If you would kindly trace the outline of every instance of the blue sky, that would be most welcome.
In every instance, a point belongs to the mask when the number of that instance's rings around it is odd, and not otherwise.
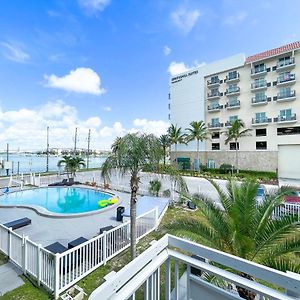
[[[279,0],[262,1],[234,0],[189,1],[165,0],[65,0],[33,1],[12,0],[0,2],[0,149],[5,148],[5,143],[9,142],[13,148],[34,149],[43,148],[45,143],[46,126],[50,126],[51,146],[72,147],[72,135],[76,126],[79,126],[79,146],[85,147],[88,128],[92,128],[92,148],[109,148],[111,142],[116,136],[132,131],[141,130],[158,134],[163,133],[168,125],[167,121],[168,87],[169,71],[175,73],[200,64],[209,62],[241,52],[250,55],[299,39],[300,29],[298,22],[300,7],[300,0],[290,0],[287,7]]]

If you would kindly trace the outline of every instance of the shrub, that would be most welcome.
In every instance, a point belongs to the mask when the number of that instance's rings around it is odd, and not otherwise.
[[[155,196],[158,197],[160,189],[161,189],[161,182],[158,180],[153,180],[149,182],[149,192],[150,194]]]
[[[168,190],[164,190],[162,194],[164,195],[162,196],[168,198],[171,197],[171,193],[170,189],[166,189]]]

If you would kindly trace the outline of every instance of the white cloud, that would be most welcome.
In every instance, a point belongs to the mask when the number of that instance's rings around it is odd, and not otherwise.
[[[109,106],[104,106],[103,109],[105,111],[109,112],[113,109]]]
[[[80,6],[85,12],[89,14],[93,14],[104,10],[104,8],[110,4],[111,0],[78,0],[78,2]]]
[[[63,89],[64,90],[79,93],[86,93],[96,95],[100,95],[105,93],[105,89],[101,88],[101,81],[100,77],[93,69],[81,67],[70,71],[70,73],[64,76],[60,77],[54,74],[50,75],[45,75],[44,77],[47,82],[46,82],[45,86],[48,87]]]
[[[30,58],[30,55],[23,50],[23,46],[19,44],[14,43],[2,42],[0,44],[2,46],[3,50],[3,55],[8,59],[16,62],[23,63],[27,62]]]
[[[170,47],[166,46],[164,46],[163,52],[165,53],[163,54],[167,56],[171,53],[172,49]]]
[[[163,121],[157,120],[137,119],[133,121],[133,128],[124,128],[121,122],[116,121],[110,126],[103,124],[100,116],[90,116],[85,119],[81,119],[76,108],[58,100],[59,101],[49,102],[35,108],[29,109],[24,107],[17,110],[4,111],[0,107],[0,145],[4,146],[9,143],[11,149],[15,150],[19,148],[22,150],[34,150],[45,149],[46,141],[46,129],[48,125],[50,129],[50,147],[68,148],[72,148],[74,144],[74,136],[75,128],[78,127],[78,148],[87,148],[87,138],[89,129],[91,129],[91,149],[110,149],[112,143],[117,136],[122,136],[129,132],[135,132],[139,131],[159,135],[166,132],[169,124]]]
[[[229,16],[224,20],[224,24],[227,25],[233,26],[242,22],[247,18],[248,14],[244,11],[240,11],[237,13]]]
[[[171,62],[169,66],[167,71],[169,72],[171,76],[174,76],[187,71],[191,69],[205,65],[205,62],[199,63],[196,59],[191,66],[187,65],[183,62],[177,62],[175,61]]]
[[[202,14],[201,13],[198,9],[188,10],[187,8],[181,7],[171,13],[170,17],[173,24],[175,26],[185,33],[188,33],[193,29],[197,22],[199,18]]]

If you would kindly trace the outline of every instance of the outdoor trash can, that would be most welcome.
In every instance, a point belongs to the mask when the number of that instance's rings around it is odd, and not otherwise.
[[[121,206],[120,205],[117,209],[117,218],[116,216],[117,221],[121,221],[122,223],[123,219],[123,214],[125,210],[125,207]]]

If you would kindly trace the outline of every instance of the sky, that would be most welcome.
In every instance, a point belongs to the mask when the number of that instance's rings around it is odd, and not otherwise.
[[[75,127],[78,127],[78,147],[86,148],[88,130],[91,129],[91,149],[109,149],[112,141],[118,136],[131,132],[141,131],[158,135],[165,133],[168,126],[168,93],[170,76],[200,65],[242,52],[248,56],[263,51],[300,39],[299,13],[300,9],[300,0],[289,0],[287,7],[279,0],[182,0],[49,0],[45,1],[27,0],[12,0],[0,2],[0,149],[5,149],[8,142],[11,149],[31,150],[46,149],[46,127],[50,127],[50,147],[73,147]]]

